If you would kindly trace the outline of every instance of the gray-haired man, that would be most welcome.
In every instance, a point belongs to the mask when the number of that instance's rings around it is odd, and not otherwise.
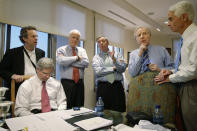
[[[23,83],[21,85],[19,88],[16,99],[15,111],[15,115],[18,116],[22,116],[34,114],[44,112],[48,112],[54,110],[61,110],[66,109],[66,98],[65,93],[63,89],[62,84],[58,81],[51,77],[50,77],[54,69],[54,64],[52,59],[48,58],[41,58],[38,62],[36,68],[37,75],[34,76],[27,80]]]

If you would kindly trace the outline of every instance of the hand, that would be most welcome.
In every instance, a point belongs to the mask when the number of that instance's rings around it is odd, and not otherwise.
[[[116,62],[116,59],[114,55],[115,54],[114,47],[113,45],[112,50],[112,52],[110,52],[110,57],[112,58],[113,62]]]
[[[147,50],[147,46],[143,44],[141,44],[139,48],[139,54],[137,54],[141,57],[143,53]]]
[[[164,77],[163,80],[156,81],[155,79],[156,82],[156,83],[160,85],[161,84],[165,83],[170,82],[169,77],[168,75],[165,79]],[[158,78],[155,77],[156,80]]]
[[[151,71],[160,71],[160,69],[157,64],[149,64],[148,66]]]
[[[11,77],[11,79],[14,79],[18,84],[18,82],[22,82],[24,80],[23,75],[19,75],[13,74]]]
[[[61,53],[58,53],[58,56],[65,56]]]
[[[164,75],[162,76],[167,76],[173,73],[169,70],[165,69],[164,69],[162,70],[161,70],[159,74]]]
[[[83,57],[81,56],[76,56],[78,57],[77,61],[81,61]]]
[[[159,74],[153,79],[158,83],[165,80],[167,77],[169,81],[169,75],[173,73],[169,70],[164,69],[162,70],[161,70]]]
[[[114,65],[113,70],[114,72],[118,70],[117,69]]]

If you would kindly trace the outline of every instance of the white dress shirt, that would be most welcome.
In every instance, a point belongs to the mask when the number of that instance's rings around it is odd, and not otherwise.
[[[197,26],[195,24],[191,24],[184,32],[182,35],[183,40],[183,44],[181,50],[181,62],[178,68],[178,71],[175,73],[169,76],[169,78],[172,83],[185,82],[192,80],[197,79]]]
[[[43,87],[42,82],[38,77],[36,74],[35,76],[34,76],[27,80],[23,83],[21,85],[19,88],[16,99],[15,110],[15,115],[18,116],[23,116],[32,114],[31,111],[31,110],[36,109],[40,109],[41,111],[41,95],[42,89]],[[49,97],[50,103],[51,108],[61,110],[66,109],[66,104],[67,106],[65,93],[61,83],[55,79],[51,77],[46,81],[46,89]]]
[[[26,49],[27,52],[30,57],[30,59],[28,57],[25,52],[24,50],[24,59],[25,67],[24,74],[27,75],[35,75],[36,73],[35,69],[30,60],[31,59],[34,64],[36,65],[36,58],[35,49],[32,51],[30,51]]]

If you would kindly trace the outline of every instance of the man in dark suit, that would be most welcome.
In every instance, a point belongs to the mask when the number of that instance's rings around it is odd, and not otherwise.
[[[9,87],[10,87],[10,83],[13,78],[16,82],[16,89],[15,93],[17,93],[18,89],[18,88],[23,81],[24,77],[24,75],[32,76],[32,75],[36,74],[35,67],[36,64],[39,59],[45,56],[45,52],[43,50],[36,48],[38,38],[36,28],[31,26],[26,26],[28,27],[23,27],[20,32],[20,36],[19,37],[21,41],[24,45],[23,46],[7,50],[0,64],[0,75],[5,81],[5,85]],[[10,98],[10,91],[6,94],[6,98]]]

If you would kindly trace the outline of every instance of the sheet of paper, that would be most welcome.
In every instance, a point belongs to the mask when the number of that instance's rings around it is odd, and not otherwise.
[[[66,111],[67,116],[68,115],[75,116],[85,114],[91,113],[94,111],[83,107],[81,107],[80,110],[74,111],[73,109],[67,110]]]
[[[72,118],[73,116],[67,114],[66,111],[68,110],[56,110],[58,111],[54,111],[45,113],[36,114],[36,116],[43,119],[47,119],[60,118],[65,120],[68,119]]]
[[[15,131],[20,130],[25,128],[23,127],[29,127],[36,124],[37,123],[38,123],[42,120],[38,119],[35,115],[29,115],[31,116],[17,117],[4,120],[6,121],[6,123],[11,131]]]
[[[60,118],[55,117],[53,118],[45,119],[45,117],[37,115],[31,115],[29,116],[19,117],[8,119],[7,118],[6,122],[11,131],[15,131],[25,129],[23,128],[27,127],[28,131],[47,131],[62,130],[66,130],[73,131],[78,129],[78,128],[73,126],[62,119]]]
[[[74,123],[75,124],[79,126],[84,129],[90,131],[88,130],[92,130],[107,126],[112,125],[113,121],[112,123],[112,120],[108,120],[101,117],[95,117],[93,118],[92,118],[84,120]]]

